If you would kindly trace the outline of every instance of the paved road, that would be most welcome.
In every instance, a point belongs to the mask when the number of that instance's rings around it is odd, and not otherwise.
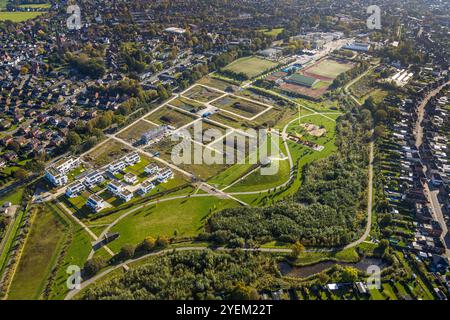
[[[450,235],[446,224],[444,218],[438,198],[437,199],[438,190],[432,190],[431,191],[427,181],[423,186],[424,193],[430,205],[431,210],[435,219],[439,222],[443,231],[441,238],[443,241],[445,249],[445,255],[450,262]],[[425,97],[419,106],[418,111],[418,118],[415,127],[414,131],[415,139],[415,144],[418,149],[423,143],[423,135],[424,135],[422,123],[424,118],[425,112],[425,108],[430,99],[437,95],[442,89],[442,88],[450,83],[449,81],[432,91]],[[424,163],[423,167],[423,171],[426,172],[427,171],[427,167]]]
[[[418,116],[415,127],[414,132],[416,140],[416,147],[419,148],[423,141],[423,128],[422,123],[424,116],[425,112],[425,108],[429,100],[440,92],[444,86],[449,84],[450,82],[449,80],[446,84],[442,85],[429,93],[422,101],[418,108],[418,112],[417,114]]]

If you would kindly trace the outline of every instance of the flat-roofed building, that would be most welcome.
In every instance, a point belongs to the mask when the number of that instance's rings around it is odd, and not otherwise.
[[[93,171],[85,176],[84,180],[84,184],[88,187],[91,187],[99,184],[103,182],[105,180],[101,171]]]
[[[113,162],[108,165],[108,170],[111,174],[115,174],[124,169],[128,166],[127,165],[123,160],[118,160]]]
[[[312,87],[319,81],[318,79],[298,74],[294,74],[285,79],[285,81],[288,83],[299,85],[311,88]]]
[[[120,193],[123,189],[123,186],[121,182],[117,181],[111,181],[107,186],[107,190],[116,195]]]
[[[103,199],[97,195],[96,194],[92,194],[88,199],[86,203],[87,206],[91,208],[94,212],[98,212],[104,208],[105,207],[105,203]]]
[[[121,199],[126,202],[129,202],[133,197],[133,193],[127,189],[125,188],[124,188],[117,194],[119,197]]]
[[[150,192],[155,186],[151,181],[147,180],[141,184],[139,188],[139,192],[143,195],[144,195]]]
[[[123,157],[122,160],[125,162],[127,166],[130,166],[140,162],[140,157],[138,153],[136,152],[131,152]]]
[[[45,170],[45,178],[49,181],[55,186],[59,187],[67,184],[68,180],[67,173],[79,165],[79,158],[71,157],[67,157],[69,158],[64,158],[59,160]]]
[[[65,194],[69,197],[74,197],[81,193],[81,192],[85,190],[85,186],[81,182],[77,181],[69,185],[66,190]]]
[[[132,173],[127,173],[124,177],[125,182],[126,182],[132,185],[136,184],[138,181],[138,179],[136,175]]]
[[[159,172],[157,180],[161,183],[165,182],[169,179],[173,177],[173,173],[171,169],[170,168],[166,168]]]
[[[144,168],[144,172],[150,175],[157,173],[160,169],[158,165],[154,164],[150,164],[148,165]]]
[[[67,157],[69,158],[64,158],[59,160],[51,166],[54,167],[58,172],[63,173],[67,173],[74,168],[78,166],[80,162],[79,159],[80,158],[72,157]]]

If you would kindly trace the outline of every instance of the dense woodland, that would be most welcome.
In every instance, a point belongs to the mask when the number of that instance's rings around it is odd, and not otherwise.
[[[260,244],[274,240],[288,242],[301,241],[304,245],[323,246],[344,245],[359,236],[365,221],[365,194],[367,183],[368,150],[367,143],[370,137],[371,116],[369,110],[362,111],[354,110],[354,113],[349,113],[338,119],[337,128],[337,139],[338,153],[326,159],[320,160],[305,168],[303,184],[293,200],[284,201],[272,206],[261,208],[237,208],[227,209],[214,215],[209,219],[207,227],[210,238],[218,243],[239,246]]]
[[[260,290],[274,290],[286,285],[281,278],[274,259],[264,255],[247,252],[214,253],[210,250],[199,252],[178,252],[156,257],[152,260],[152,263],[130,271],[123,275],[107,282],[95,286],[87,290],[81,299],[102,299],[153,299],[163,300],[170,299],[180,300],[191,299],[258,299]]]

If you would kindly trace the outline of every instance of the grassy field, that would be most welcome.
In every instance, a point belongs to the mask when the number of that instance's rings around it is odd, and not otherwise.
[[[270,36],[276,37],[277,36],[281,33],[283,32],[284,28],[275,28],[271,29],[265,29],[257,30],[261,32],[262,32],[267,35]]]
[[[336,61],[328,59],[325,59],[308,69],[308,73],[312,73],[321,76],[329,78],[335,78],[340,74],[352,68],[352,64],[346,64],[340,63]]]
[[[233,84],[231,83],[221,79],[213,78],[209,76],[206,76],[204,77],[198,81],[199,84],[203,84],[211,87],[216,88],[223,91]]]
[[[227,192],[235,192],[256,191],[263,190],[276,187],[282,184],[288,180],[290,171],[288,159],[283,161],[279,161],[278,164],[279,165],[277,174],[271,175],[262,175],[261,170],[257,170],[244,179],[228,189],[227,188]]]
[[[56,276],[52,285],[50,295],[50,299],[63,299],[68,291],[66,284],[66,282],[68,275],[66,271],[68,266],[72,265],[83,266],[88,256],[91,249],[91,241],[93,241],[82,227],[65,216],[64,212],[55,205],[50,205],[50,207],[62,217],[64,217],[68,225],[68,234],[70,241],[65,251],[62,259],[62,263],[57,270]]]
[[[19,5],[19,7],[24,8],[41,9],[47,9],[51,7],[51,4],[49,3],[41,3],[37,4],[25,4]]]
[[[2,273],[10,254],[10,250],[15,241],[16,236],[19,231],[20,226],[22,225],[22,219],[25,212],[22,210],[18,210],[16,213],[16,217],[12,225],[8,226],[10,233],[3,235],[4,237],[8,236],[8,239],[1,239],[3,242],[3,247],[0,251],[0,274]],[[4,196],[0,200],[1,206],[5,202],[10,202],[15,205],[19,205],[22,200],[23,193],[23,189],[21,188],[17,190]]]
[[[16,22],[20,22],[35,18],[38,16],[43,14],[45,12],[0,12],[0,21],[10,20],[11,21]]]
[[[19,205],[21,202],[24,189],[23,188],[19,188],[19,189],[13,191],[0,198],[0,205],[4,205],[2,204],[6,202],[10,202],[14,205]]]
[[[188,237],[197,235],[202,229],[207,217],[214,212],[226,208],[237,206],[240,204],[232,200],[225,200],[214,197],[203,197],[199,198],[195,198],[171,200],[147,207],[137,211],[124,218],[110,230],[113,232],[118,232],[120,235],[118,239],[112,242],[109,246],[113,251],[117,251],[125,244],[138,244],[147,236],[157,237],[158,235],[173,236],[176,229],[178,237]]]
[[[266,71],[277,66],[278,65],[274,62],[264,59],[252,56],[248,57],[241,58],[233,62],[224,68],[224,70],[228,70],[237,73],[242,73],[246,74],[249,78],[253,78],[264,73]]]
[[[233,96],[226,96],[212,103],[212,105],[224,110],[231,112],[240,116],[250,118],[254,116],[267,109],[265,106]]]
[[[195,117],[173,109],[169,107],[165,106],[165,107],[159,109],[149,115],[146,119],[150,121],[159,125],[170,125],[176,128],[181,127],[195,120]]]
[[[11,284],[8,296],[8,299],[14,300],[21,299],[38,299],[41,295],[52,267],[58,254],[58,252],[65,238],[65,232],[67,229],[60,217],[46,207],[39,207],[34,214],[33,222],[30,233],[28,237],[19,263]]]
[[[199,85],[197,85],[192,88],[183,94],[183,96],[197,101],[204,102],[208,102],[222,95],[221,93],[206,87]]]

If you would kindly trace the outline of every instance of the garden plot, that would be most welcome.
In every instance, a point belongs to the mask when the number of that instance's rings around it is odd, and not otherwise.
[[[213,148],[194,143],[191,141],[185,141],[183,147],[179,149],[175,149],[177,156],[183,157],[183,161],[175,163],[177,167],[194,175],[198,179],[205,181],[221,172],[227,168],[225,161],[225,157],[223,153]],[[174,162],[171,158],[167,158],[166,161]]]
[[[209,144],[215,140],[213,139],[218,139],[226,134],[227,129],[224,127],[216,125],[206,120],[201,120],[187,128],[191,138],[200,143]],[[214,130],[214,132],[211,131]]]
[[[268,108],[260,104],[253,102],[249,100],[245,100],[235,96],[228,95],[217,100],[212,103],[212,105],[233,114],[250,120],[268,109]]]
[[[203,104],[197,102],[188,98],[180,97],[170,102],[170,105],[173,106],[180,108],[188,112],[195,113],[197,113],[205,109],[207,107]]]
[[[161,125],[169,125],[175,128],[179,128],[184,126],[192,122],[197,119],[195,116],[192,116],[179,111],[169,107],[163,107],[148,115],[146,119],[156,124]]]
[[[233,87],[237,88],[235,85],[222,79],[212,78],[210,76],[206,76],[199,80],[199,84],[201,84],[218,89],[218,90],[225,91],[230,88],[234,88]]]
[[[195,85],[190,89],[182,94],[184,97],[198,101],[206,103],[215,99],[216,99],[224,94],[211,88],[206,87],[201,85]]]
[[[255,149],[254,145],[256,140],[242,134],[235,131],[233,132],[228,132],[227,135],[218,140],[208,144],[208,146],[223,153],[224,157],[228,157],[230,159],[243,159],[247,158],[252,151],[249,149]]]
[[[219,111],[209,116],[208,119],[222,124],[229,127],[236,129],[244,130],[247,128],[252,127],[252,123],[237,116],[235,116],[227,112],[223,111]]]

